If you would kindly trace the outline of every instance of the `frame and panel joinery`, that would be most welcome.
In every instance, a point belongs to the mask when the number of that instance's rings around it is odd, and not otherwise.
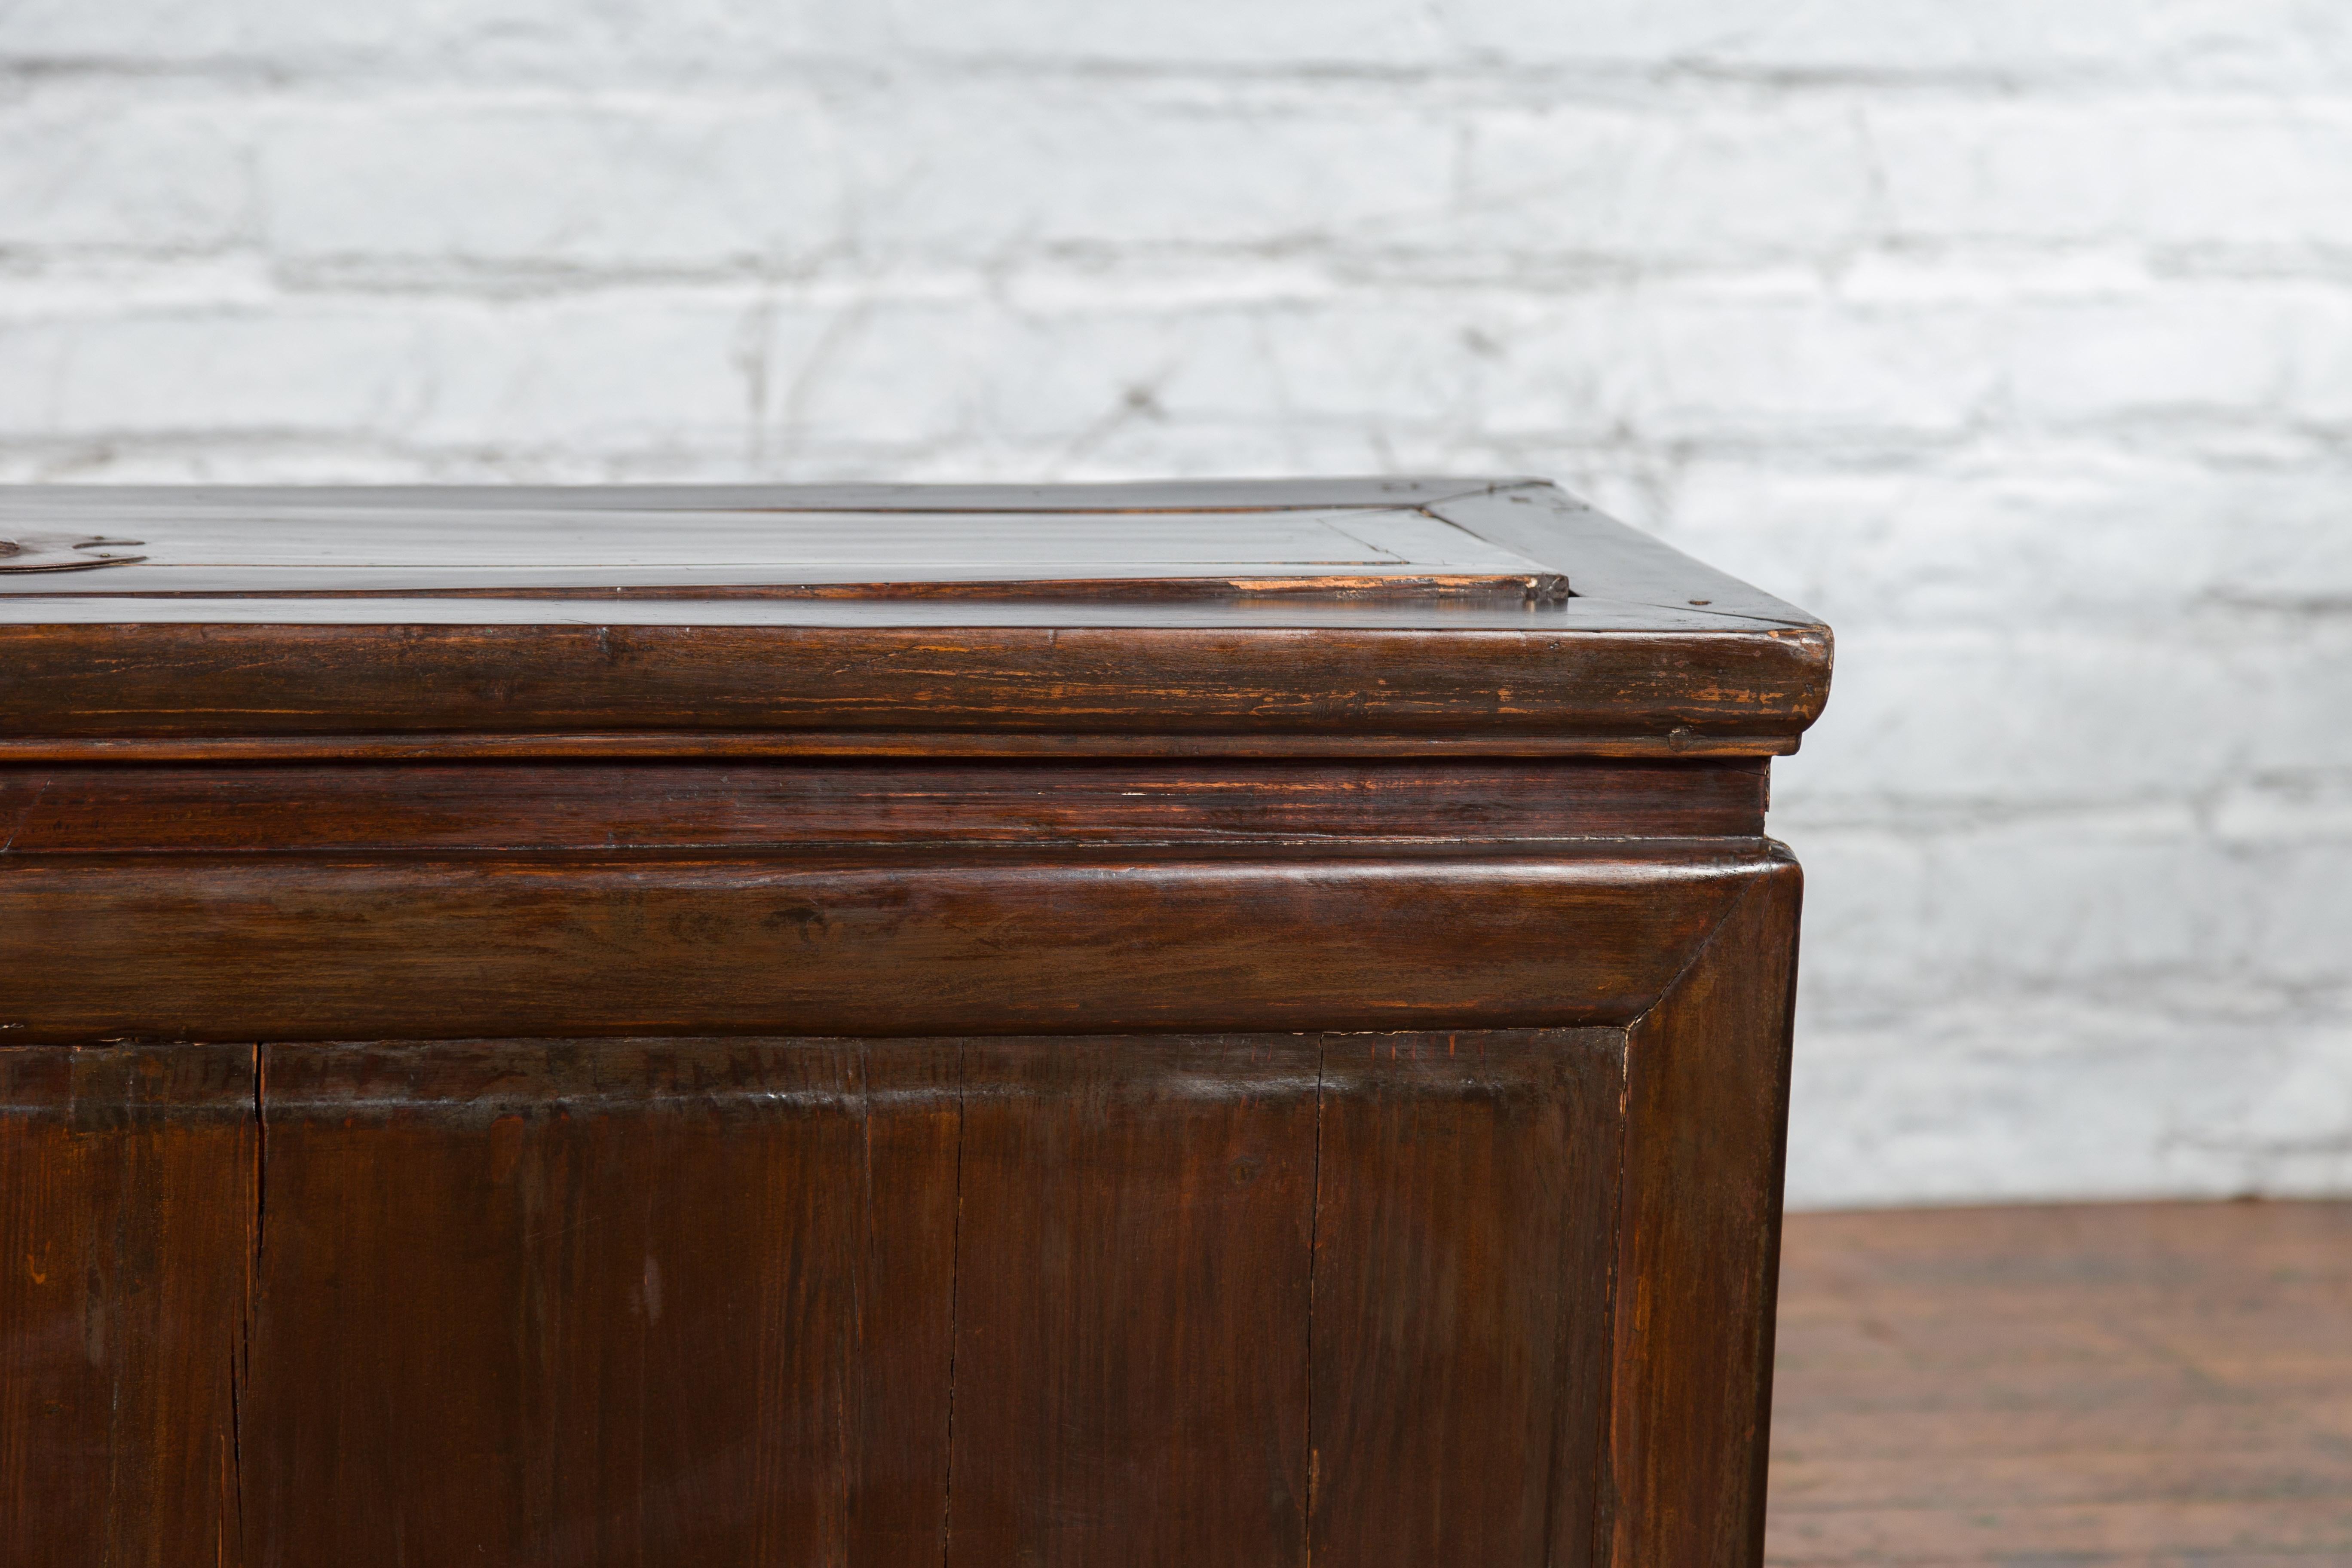
[[[0,593],[0,1520],[12,1563],[562,1561],[720,1563],[1751,1563],[1759,1553],[1797,868],[1763,834],[1765,763],[1811,721],[1827,679],[1824,628],[1527,482],[1397,481],[1181,490],[476,492],[470,516],[648,515],[891,510],[931,522],[1071,513],[1063,533],[1154,510],[1229,518],[1258,508],[1391,549],[1389,601],[1331,583],[1195,593],[773,595],[601,604],[407,590],[399,608],[339,589],[158,591],[129,566],[73,570],[74,594]],[[0,531],[205,513],[215,533],[232,498],[48,491],[0,496]],[[1430,563],[1564,576],[1565,601],[1402,581]],[[429,513],[455,497],[320,492],[269,504]],[[1020,584],[1034,564],[972,550],[970,580]]]
[[[734,1561],[1066,1561],[1151,1549],[1267,1563],[1475,1547],[1486,1561],[1586,1561],[1605,1426],[1603,1396],[1625,1034],[1598,1029],[1457,1034],[830,1041],[613,1039],[10,1051],[10,1156],[30,1167],[122,1164],[131,1185],[74,1194],[83,1230],[44,1225],[43,1261],[114,1310],[162,1287],[205,1295],[129,1330],[161,1367],[37,1423],[52,1439],[163,1458],[182,1490],[107,1497],[132,1536],[253,1525],[258,1560],[371,1561],[389,1532],[432,1558],[581,1534],[600,1560],[657,1550]],[[141,1131],[130,1091],[59,1081],[84,1057],[151,1077],[209,1048],[220,1083],[204,1145]]]

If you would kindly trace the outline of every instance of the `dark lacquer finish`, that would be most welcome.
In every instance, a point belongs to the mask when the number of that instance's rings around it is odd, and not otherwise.
[[[1767,758],[1790,750],[1826,695],[1827,629],[1530,481],[1390,480],[1136,487],[0,492],[0,1559],[13,1564],[947,1564],[1737,1565],[1759,1561],[1798,872],[1763,832]]]
[[[0,769],[0,840],[16,854],[236,851],[551,851],[753,849],[889,843],[1131,843],[1345,846],[1384,842],[1536,846],[1553,840],[1758,837],[1763,833],[1765,763],[1754,759],[1695,762],[1472,758],[1436,767],[1403,761],[1071,761],[1057,763],[757,763],[339,765],[68,766]]]

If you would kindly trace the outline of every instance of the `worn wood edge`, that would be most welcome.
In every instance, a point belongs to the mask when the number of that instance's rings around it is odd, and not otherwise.
[[[665,731],[141,736],[81,738],[0,737],[0,765],[17,763],[520,760],[524,759],[1000,758],[1532,758],[1688,759],[1781,756],[1799,750],[1797,735],[1498,735],[1295,734],[1189,735],[958,731]]]
[[[1424,503],[1422,509],[1489,542],[1516,552],[1568,574],[1577,596],[1606,598],[1679,612],[1699,609],[1736,626],[1800,629],[1829,635],[1829,628],[1817,616],[1681,552],[1654,536],[1612,519],[1545,480],[1500,485],[1491,490]]]
[[[1594,1561],[1616,1568],[1758,1568],[1763,1562],[1769,1474],[1772,1358],[1782,1217],[1801,870],[1785,846],[1771,841],[1768,856],[1680,964],[1655,1003],[1626,1026],[1627,1071],[1618,1247],[1611,1293],[1613,1345],[1602,1449],[1610,1472],[1596,1528]],[[1686,1433],[1705,1418],[1702,1410],[1653,1411],[1641,1406],[1656,1393],[1644,1342],[1658,1337],[1681,1354],[1691,1345],[1720,1344],[1739,1325],[1717,1313],[1662,1332],[1646,1316],[1657,1280],[1642,1274],[1643,1224],[1676,1212],[1685,1224],[1704,1227],[1711,1216],[1697,1209],[1733,1196],[1725,1171],[1709,1168],[1664,1192],[1645,1185],[1636,1160],[1645,1136],[1708,1133],[1712,1156],[1727,1129],[1670,1099],[1743,1068],[1769,1073],[1764,1147],[1747,1149],[1748,1173],[1763,1179],[1764,1221],[1756,1279],[1746,1301],[1755,1339],[1746,1349],[1756,1373],[1744,1497],[1736,1520],[1709,1514],[1706,1476],[1668,1477],[1659,1497],[1648,1496],[1661,1429],[1676,1419]],[[1706,1067],[1654,1059],[1685,1032],[1692,1037],[1681,1053],[1708,1052]],[[1705,1016],[1709,1001],[1746,1008],[1752,1016],[1730,1022]],[[1675,1085],[1663,1075],[1676,1068],[1686,1081]],[[1723,1256],[1713,1251],[1707,1267],[1719,1273]],[[1662,1520],[1670,1535],[1652,1531]]]
[[[0,626],[0,730],[24,740],[560,732],[1004,733],[1158,736],[1391,735],[1602,739],[1675,751],[1705,737],[1741,743],[1800,734],[1826,700],[1830,648],[1818,630],[1618,632],[1422,628],[857,628],[656,626],[88,625]]]
[[[13,700],[0,760],[79,761],[102,758],[534,756],[551,743],[597,755],[1387,755],[1647,756],[1787,754],[1826,702],[1833,651],[1827,627],[1574,502],[1541,481],[1492,480],[1455,503],[1432,500],[1424,509],[1517,552],[1563,559],[1580,580],[1575,605],[1613,605],[1681,620],[1681,627],[1460,625],[973,627],[537,624],[25,623],[0,626],[0,683]],[[1658,590],[1719,584],[1725,607],[1694,609]],[[239,753],[173,749],[200,741],[291,748]],[[459,738],[493,738],[505,751],[453,751]],[[813,680],[818,669],[860,673],[845,684]],[[897,660],[922,652],[913,682]],[[1395,486],[1382,480],[1378,504],[1396,504]]]

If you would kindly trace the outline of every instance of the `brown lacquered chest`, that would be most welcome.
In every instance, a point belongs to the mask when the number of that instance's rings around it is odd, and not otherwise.
[[[1763,832],[1767,774],[1824,702],[1831,639],[1815,620],[1527,480],[1377,480],[1036,488],[0,490],[0,1563],[387,1568],[454,1564],[1100,1568],[1709,1568],[1759,1561],[1799,869]]]

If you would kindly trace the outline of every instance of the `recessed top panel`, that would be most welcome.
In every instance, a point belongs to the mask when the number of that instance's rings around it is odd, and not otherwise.
[[[0,593],[11,595],[513,596],[530,594],[686,597],[1216,597],[1262,595],[1566,597],[1563,574],[1422,510],[1406,507],[1122,511],[992,511],[545,509],[453,504],[173,504],[46,507],[36,494],[0,502]]]
[[[0,488],[0,758],[259,758],[580,756],[1414,755],[1435,744],[1496,755],[1761,755],[1789,751],[1827,692],[1830,635],[1813,617],[1600,515],[1539,480],[1380,478],[1170,482],[1136,485],[278,489]]]

